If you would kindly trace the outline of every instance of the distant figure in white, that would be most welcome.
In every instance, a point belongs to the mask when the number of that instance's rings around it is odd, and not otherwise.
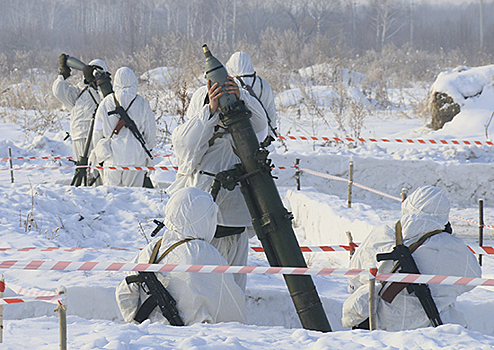
[[[462,240],[454,235],[449,223],[450,203],[443,191],[433,186],[427,186],[416,189],[402,204],[401,230],[404,245],[409,247],[424,237],[425,241],[416,248],[412,256],[421,274],[472,277],[481,277],[481,269],[475,255],[469,249]],[[382,298],[391,283],[386,283],[383,287],[380,283],[376,288],[377,302],[377,329],[392,331],[408,330],[432,326],[417,296],[408,293],[406,288],[402,290],[389,302]],[[384,225],[374,228],[352,257],[349,268],[366,269],[377,265],[379,273],[390,273],[396,262],[389,260],[377,262],[375,254],[392,252],[395,242],[395,227]],[[368,285],[365,277],[349,279],[349,291],[353,293],[344,303],[343,308],[342,323],[344,327],[365,328],[359,326],[369,317],[368,300]],[[468,327],[463,315],[455,308],[455,302],[458,296],[475,288],[471,286],[430,284],[428,286],[443,323],[452,323]]]
[[[265,80],[256,74],[250,57],[247,53],[241,52],[235,52],[227,62],[225,66],[229,74],[230,75],[238,80],[243,88],[249,91],[250,94],[260,102],[268,117],[268,134],[276,140],[277,135],[277,115],[273,92],[269,83]]]
[[[95,110],[103,97],[100,91],[95,89],[88,84],[86,80],[81,81],[76,85],[70,84],[67,80],[71,74],[71,69],[66,65],[67,55],[63,54],[60,57],[60,73],[52,86],[52,90],[54,95],[64,106],[70,113],[70,135],[72,142],[72,147],[74,160],[78,161],[83,154],[85,145],[89,130],[92,117]],[[92,66],[96,66],[107,73],[107,68],[106,63],[99,59],[94,59],[87,65]],[[94,148],[92,143],[89,150]]]
[[[149,263],[154,248],[160,243],[159,251],[155,256],[160,257],[168,250],[168,252],[158,263],[155,259],[154,263],[167,264],[208,265],[219,265],[226,266],[227,262],[216,249],[210,243],[213,238],[216,228],[218,207],[214,202],[210,194],[195,188],[191,187],[178,190],[169,200],[165,209],[165,222],[166,230],[162,238],[156,238],[143,249],[134,260],[134,263]],[[232,274],[210,273],[190,273],[180,272],[164,273],[156,273],[158,279],[168,291],[175,300],[179,315],[185,325],[197,323],[244,322],[245,304],[245,295],[234,280]],[[138,309],[147,297],[143,289],[134,283],[128,284],[124,279],[116,288],[116,298],[125,322],[135,322],[134,318]],[[170,324],[157,306],[149,316],[150,321]]]
[[[223,124],[220,119],[219,99],[223,94],[217,84],[211,85],[209,80],[206,86],[201,87],[193,94],[186,115],[188,120],[174,129],[172,136],[172,141],[178,166],[178,172],[175,181],[168,187],[166,192],[171,195],[180,188],[192,186],[208,192],[214,179],[211,175],[199,173],[202,171],[213,174],[232,169],[234,165],[241,162],[234,149],[234,143],[231,135]],[[232,191],[221,188],[216,199],[219,208],[218,217],[218,226],[212,243],[226,259],[229,265],[245,266],[247,262],[248,250],[248,239],[255,235],[252,225],[252,220],[239,186]],[[247,90],[239,87],[239,82],[230,77],[225,88],[228,93],[234,94],[239,99],[244,101],[246,106],[252,113],[250,120],[259,143],[267,137],[268,131],[267,117],[263,108],[258,100],[249,94]],[[246,274],[235,274],[235,280],[244,291],[246,289]]]
[[[114,93],[106,96],[97,109],[93,138],[94,149],[89,158],[92,165],[104,163],[104,166],[127,166],[131,167],[154,166],[154,161],[149,157],[144,148],[128,127],[119,124],[120,116],[111,112],[115,111],[117,105],[121,106],[135,123],[145,142],[145,146],[150,152],[155,147],[156,125],[155,117],[148,102],[142,96],[138,95],[138,81],[136,76],[130,68],[122,67],[115,74],[113,86]],[[143,187],[145,172],[137,170],[117,170],[103,169],[103,184],[109,186]]]

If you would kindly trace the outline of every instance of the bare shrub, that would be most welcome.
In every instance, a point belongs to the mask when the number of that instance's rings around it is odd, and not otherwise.
[[[269,28],[261,36],[261,46],[260,51],[264,53],[264,65],[270,69],[264,69],[266,79],[271,85],[274,91],[282,91],[290,88],[290,79],[292,71],[298,67],[298,58],[299,60],[301,42],[295,32],[288,30],[282,32]]]
[[[63,129],[61,122],[61,117],[58,112],[60,105],[51,92],[51,82],[50,77],[39,72],[37,77],[30,76],[19,79],[15,76],[3,80],[3,85],[6,86],[0,93],[0,106],[4,107],[0,116],[4,122],[22,122],[21,127],[27,132],[32,132],[35,134],[41,135],[48,131],[59,131]],[[14,81],[20,81],[15,84]]]
[[[347,91],[347,86],[342,83],[335,85],[335,90],[336,94],[331,100],[330,109],[334,116],[334,120],[337,125],[339,130],[345,131],[345,127],[346,111],[350,102],[350,98]]]
[[[176,111],[179,117],[179,123],[181,124],[185,122],[185,116],[191,100],[191,96],[189,95],[187,87],[187,83],[188,82],[184,81],[177,94],[178,100],[178,106],[177,111]]]
[[[61,121],[62,121],[60,114],[53,110],[32,110],[30,111],[24,111],[22,117],[23,121],[21,126],[23,130],[27,133],[32,133],[36,135],[42,135],[48,131],[56,132],[63,129]]]
[[[354,138],[360,138],[362,130],[364,125],[364,121],[367,115],[367,111],[364,104],[361,100],[352,100],[350,103],[350,112],[348,116],[348,126],[351,131],[351,136]]]

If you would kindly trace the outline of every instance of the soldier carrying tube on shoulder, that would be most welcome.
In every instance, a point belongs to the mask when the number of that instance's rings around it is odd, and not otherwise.
[[[52,89],[54,96],[61,101],[65,108],[70,111],[70,135],[72,142],[73,156],[77,166],[81,166],[76,171],[73,179],[70,185],[80,186],[83,182],[86,186],[89,182],[87,169],[88,161],[88,156],[93,147],[91,141],[94,125],[94,117],[99,104],[104,97],[112,92],[112,88],[110,74],[104,61],[97,59],[93,60],[87,65],[75,58],[62,53],[59,58],[60,68],[59,75],[53,84]],[[70,84],[68,80],[72,72],[72,68],[83,72],[84,79],[77,84]],[[98,176],[97,172],[92,175]]]

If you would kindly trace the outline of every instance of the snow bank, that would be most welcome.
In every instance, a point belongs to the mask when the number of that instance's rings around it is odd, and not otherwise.
[[[337,245],[348,244],[347,231],[351,232],[355,242],[362,242],[374,226],[382,223],[378,215],[374,212],[370,206],[359,203],[353,203],[351,208],[347,208],[347,202],[334,195],[330,195],[318,192],[312,189],[302,188],[302,191],[289,191],[285,198],[289,203],[289,207],[295,218],[294,225],[304,227],[305,237],[312,245],[325,245],[332,244]]]
[[[317,152],[296,154],[290,152],[271,155],[275,164],[293,165],[295,158],[300,158],[300,167],[348,180],[349,162],[354,162],[353,182],[398,198],[403,188],[410,192],[421,186],[432,185],[445,190],[451,202],[472,205],[476,205],[479,198],[489,198],[494,191],[494,164],[476,163],[458,163],[429,159],[420,152],[410,148],[407,154],[396,153],[391,156],[375,157],[369,157],[364,154],[339,154],[321,149]],[[301,172],[301,186],[310,185],[320,192],[346,198],[348,182],[332,180]],[[353,198],[357,201],[366,199],[375,200],[385,198],[390,204],[396,201],[353,185]],[[295,186],[294,169],[276,171],[278,186]],[[465,156],[475,159],[475,148],[467,150]],[[374,155],[378,152],[384,153],[387,151],[374,144]],[[448,148],[446,152],[459,152],[459,148]],[[415,153],[415,159],[411,159]]]
[[[489,65],[474,68],[466,67],[459,67],[439,74],[436,80],[431,87],[431,93],[438,92],[443,92],[452,97],[454,101],[460,105],[461,112],[455,116],[452,121],[446,123],[442,129],[432,133],[433,136],[446,136],[460,138],[469,138],[482,140],[491,138],[494,131],[494,123],[491,123],[492,115],[494,108],[494,89],[493,85],[494,79],[494,65]]]
[[[120,324],[99,320],[89,321],[73,316],[67,316],[69,348],[85,350],[90,349],[114,349],[123,350],[156,349],[166,350],[171,349],[189,350],[230,349],[245,349],[254,350],[275,349],[279,350],[292,349],[324,350],[329,349],[407,349],[411,350],[434,349],[472,349],[485,350],[492,349],[494,338],[454,325],[445,325],[435,328],[427,328],[411,331],[391,333],[383,331],[340,331],[329,333],[323,333],[299,329],[285,329],[277,327],[248,326],[235,323],[215,324],[217,325],[199,324],[179,328],[157,324],[151,324],[147,321],[140,325]],[[15,321],[6,321],[5,337],[8,341],[2,345],[2,349],[14,350],[31,348],[39,350],[53,350],[58,342],[58,320],[52,316]],[[36,337],[25,337],[33,329],[37,330]]]
[[[462,104],[464,103],[466,99],[480,94],[486,86],[493,82],[494,70],[494,65],[489,65],[473,68],[461,66],[451,70],[440,73],[431,87],[431,92],[444,92],[453,98],[455,102]]]
[[[365,79],[365,75],[348,69],[343,67],[339,67],[328,63],[324,63],[322,64],[318,64],[297,70],[302,78],[309,80],[320,80],[326,78],[328,82],[333,81],[341,81],[348,85],[353,86],[363,83]]]
[[[172,67],[160,67],[148,71],[141,75],[140,78],[142,80],[159,85],[164,86],[168,85],[171,81],[172,75],[176,73],[179,69]]]

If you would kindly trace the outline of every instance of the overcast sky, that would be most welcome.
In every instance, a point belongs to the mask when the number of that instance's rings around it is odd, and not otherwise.
[[[410,0],[408,1],[412,1],[415,3],[423,3],[421,2],[432,4],[443,4],[448,3],[455,4],[474,3],[478,3],[481,1],[479,0]],[[493,2],[494,0],[483,0],[484,4]],[[368,2],[368,0],[360,0],[360,2],[364,2],[362,3]]]
[[[473,3],[480,3],[480,0],[415,0],[413,1],[418,3],[423,1],[424,2],[433,4],[438,3],[436,4],[450,3],[454,4]],[[493,1],[494,0],[483,0],[483,3],[489,3]]]

